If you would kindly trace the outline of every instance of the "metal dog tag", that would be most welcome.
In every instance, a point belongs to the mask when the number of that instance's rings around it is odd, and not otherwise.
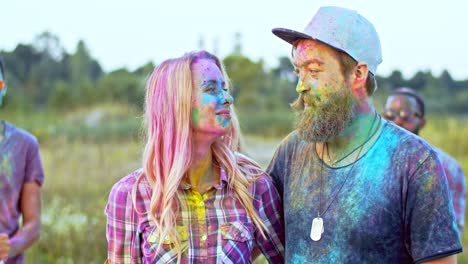
[[[313,220],[311,228],[310,237],[313,241],[319,241],[321,238],[321,236],[324,231],[323,219],[321,217],[317,217],[313,219]]]

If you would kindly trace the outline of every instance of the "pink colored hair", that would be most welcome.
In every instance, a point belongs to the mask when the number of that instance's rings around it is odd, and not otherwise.
[[[192,154],[194,150],[191,133],[191,100],[196,97],[192,82],[191,65],[199,59],[208,59],[213,60],[222,72],[227,84],[230,82],[219,59],[215,56],[205,51],[187,53],[180,58],[168,59],[156,67],[147,81],[145,107],[145,123],[147,130],[147,140],[143,158],[143,170],[141,176],[146,178],[152,189],[152,194],[149,213],[151,219],[155,224],[157,233],[160,237],[160,245],[165,238],[170,238],[179,250],[179,261],[181,252],[180,240],[176,228],[176,222],[179,210],[178,189],[192,162]],[[228,187],[233,189],[238,199],[262,234],[266,227],[256,213],[253,207],[253,201],[248,189],[252,182],[263,172],[255,162],[243,155],[236,153],[241,150],[239,124],[233,108],[231,105],[232,124],[226,134],[214,142],[212,146],[213,157],[226,171],[228,175]],[[138,181],[133,191],[133,198],[135,203],[136,192]]]

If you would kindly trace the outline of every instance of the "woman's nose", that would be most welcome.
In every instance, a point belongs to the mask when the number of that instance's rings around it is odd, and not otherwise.
[[[233,102],[233,98],[229,92],[227,91],[223,91],[223,104],[231,105]]]

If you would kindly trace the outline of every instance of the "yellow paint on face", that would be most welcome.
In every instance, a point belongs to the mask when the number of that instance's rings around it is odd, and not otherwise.
[[[345,79],[341,71],[341,67],[337,57],[337,52],[332,48],[315,40],[301,40],[293,51],[293,62],[295,69],[295,71],[299,79],[296,89],[297,93],[307,93],[315,96],[328,94],[332,90],[347,88],[349,87],[345,85]]]

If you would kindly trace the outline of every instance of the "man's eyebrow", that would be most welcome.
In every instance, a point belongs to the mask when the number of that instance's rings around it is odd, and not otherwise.
[[[320,66],[324,64],[324,62],[318,59],[314,59],[316,58],[307,60],[300,64],[295,64],[297,63],[293,62],[293,65],[297,67],[304,66],[314,63],[319,65]]]

